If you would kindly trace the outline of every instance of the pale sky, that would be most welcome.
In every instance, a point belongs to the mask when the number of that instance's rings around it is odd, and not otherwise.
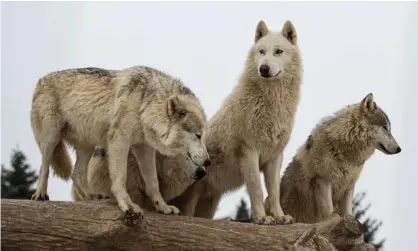
[[[38,79],[48,72],[69,68],[84,67],[96,67],[119,69],[135,65],[145,65],[158,68],[182,79],[200,99],[208,117],[212,116],[235,85],[244,65],[245,58],[252,43],[256,26],[259,20],[263,19],[271,30],[279,30],[288,18],[296,27],[304,65],[304,79],[301,98],[291,139],[284,153],[283,171],[299,147],[319,120],[346,105],[360,101],[368,92],[373,92],[376,101],[386,112],[392,121],[392,131],[402,149],[400,155],[388,156],[378,152],[368,161],[356,187],[356,191],[367,191],[366,202],[373,203],[368,215],[384,221],[377,238],[386,238],[385,250],[418,250],[418,242],[411,241],[416,237],[418,203],[416,197],[418,169],[414,168],[418,160],[418,153],[414,147],[418,139],[417,100],[418,38],[418,3],[373,2],[317,3],[261,2],[205,2],[160,3],[130,2],[121,3],[111,2],[102,3],[84,2],[1,2],[1,162],[8,166],[11,150],[17,146],[26,154],[33,168],[39,169],[41,156],[33,137],[29,114],[33,92]],[[71,200],[71,182],[65,182],[51,176],[48,189],[50,200]],[[223,197],[215,217],[227,216],[233,213],[241,197],[248,199],[244,188]]]

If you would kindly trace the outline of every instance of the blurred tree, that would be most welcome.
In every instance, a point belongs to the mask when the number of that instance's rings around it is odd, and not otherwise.
[[[364,241],[371,244],[375,246],[377,250],[382,250],[385,240],[385,239],[381,240],[377,242],[375,240],[375,236],[378,230],[382,226],[382,221],[378,221],[369,217],[365,217],[365,216],[371,205],[370,203],[365,206],[362,205],[362,202],[365,197],[366,193],[362,192],[357,194],[354,198],[353,205],[353,213],[356,219],[362,223],[362,229],[364,233]]]
[[[250,210],[248,209],[246,201],[243,199],[241,199],[240,204],[237,208],[236,216],[234,218],[235,221],[246,221],[250,219]]]
[[[38,177],[35,173],[35,171],[31,170],[30,165],[26,163],[26,157],[22,151],[13,149],[11,159],[11,168],[7,169],[2,163],[1,168],[1,198],[14,199],[30,199],[32,195],[35,191],[35,189],[32,189],[32,185],[37,181]]]

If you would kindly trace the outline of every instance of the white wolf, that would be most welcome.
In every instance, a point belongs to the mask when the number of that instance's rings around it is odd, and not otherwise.
[[[196,172],[201,176],[203,166],[208,166],[210,162],[202,136],[206,130],[206,116],[197,97],[180,80],[148,67],[131,67],[123,70],[117,71],[94,68],[70,69],[49,74],[40,79],[35,90],[32,103],[31,122],[34,134],[42,154],[42,163],[37,190],[32,199],[40,200],[47,199],[47,184],[50,164],[61,178],[68,179],[71,173],[71,165],[64,142],[74,146],[77,155],[76,168],[86,168],[95,146],[108,146],[109,154],[109,169],[112,182],[112,190],[122,211],[135,220],[142,216],[143,210],[131,200],[126,190],[128,152],[131,151],[139,163],[147,194],[155,205],[158,212],[179,214],[177,207],[167,205],[160,195],[155,165],[155,154],[156,150],[166,155],[183,155],[191,159],[194,165],[184,167],[190,178],[196,178]]]
[[[255,224],[271,224],[275,222],[287,224],[293,221],[292,217],[284,214],[280,204],[280,173],[283,157],[283,151],[290,138],[299,101],[302,77],[302,65],[297,40],[296,30],[290,21],[286,21],[280,32],[274,32],[269,30],[264,22],[260,21],[256,29],[254,43],[249,51],[245,67],[238,84],[214,116],[210,119],[207,140],[207,146],[212,164],[205,179],[194,183],[178,198],[172,203],[182,209],[183,214],[212,219],[220,199],[227,192],[238,188],[245,184],[249,193]],[[263,202],[263,195],[260,180],[260,171],[264,172],[266,186],[268,194],[267,200],[268,210],[266,211]]]

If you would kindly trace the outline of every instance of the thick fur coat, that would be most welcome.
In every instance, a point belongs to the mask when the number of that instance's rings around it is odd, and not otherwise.
[[[373,100],[373,95],[369,94],[361,102],[350,105],[340,110],[333,115],[321,121],[308,138],[304,145],[300,147],[286,170],[281,183],[281,204],[284,212],[292,215],[296,222],[311,223],[323,221],[335,211],[341,215],[352,214],[352,205],[354,188],[365,163],[377,149],[386,154],[397,154],[402,150],[391,133],[391,125],[388,117],[385,113]]]
[[[207,138],[207,146],[212,162],[207,175],[202,181],[196,182],[171,203],[177,206],[187,215],[212,219],[222,195],[241,186],[246,185],[250,198],[255,224],[292,223],[292,217],[283,213],[280,203],[280,173],[283,157],[283,151],[290,138],[299,101],[302,77],[302,67],[301,58],[297,42],[296,30],[291,22],[287,21],[280,32],[274,32],[269,30],[264,22],[260,21],[256,29],[254,43],[251,47],[242,73],[239,82],[220,108],[210,120]],[[265,210],[260,176],[260,171],[264,173],[268,196],[268,211]]]
[[[74,147],[77,155],[75,168],[86,168],[96,146],[108,146],[110,175],[112,182],[111,190],[115,196],[122,211],[138,216],[142,214],[142,209],[132,201],[126,191],[127,161],[128,151],[132,153],[139,163],[147,194],[153,202],[157,211],[167,214],[180,212],[176,207],[167,205],[160,195],[155,164],[155,151],[171,156],[182,155],[190,159],[193,164],[185,166],[185,171],[191,179],[202,175],[202,167],[210,164],[203,136],[206,130],[206,116],[197,97],[179,80],[152,68],[139,66],[116,71],[94,68],[70,69],[49,74],[40,79],[34,93],[31,114],[31,121],[34,134],[42,154],[42,163],[37,190],[33,197],[38,200],[47,199],[47,183],[50,165],[61,178],[68,179],[71,172],[70,162],[64,141]],[[79,185],[85,186],[87,178],[83,178]]]

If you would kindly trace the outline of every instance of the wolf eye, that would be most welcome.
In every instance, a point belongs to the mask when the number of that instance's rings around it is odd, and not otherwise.
[[[384,130],[388,132],[389,131],[387,126],[383,126]]]
[[[283,53],[283,50],[279,49],[276,49],[275,52],[275,54],[279,54]]]
[[[264,55],[265,54],[265,50],[264,49],[260,49],[259,52],[260,54]]]
[[[201,135],[199,134],[195,134],[198,139],[201,139]]]

